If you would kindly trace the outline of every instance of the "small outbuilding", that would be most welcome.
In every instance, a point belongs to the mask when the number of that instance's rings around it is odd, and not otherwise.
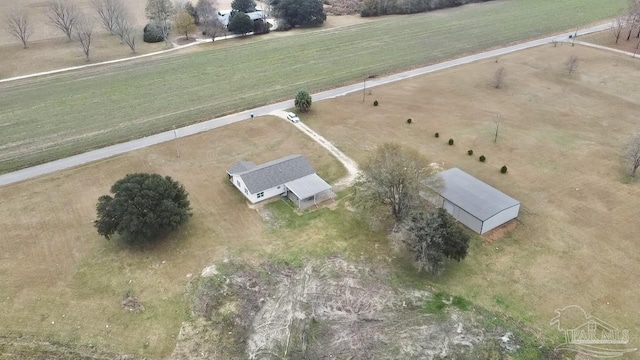
[[[433,189],[439,196],[443,208],[458,221],[462,223],[479,234],[483,234],[505,223],[518,217],[520,206],[520,202],[480,180],[457,168],[452,168],[438,174],[439,186]]]
[[[237,162],[227,169],[229,179],[243,194],[252,204],[278,196],[287,197],[299,207],[303,209],[335,197],[330,185],[317,175],[311,164],[301,155],[291,155],[259,165],[249,161],[241,161]]]

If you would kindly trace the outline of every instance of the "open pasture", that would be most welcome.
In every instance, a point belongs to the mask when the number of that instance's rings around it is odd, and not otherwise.
[[[307,31],[291,36],[274,36],[268,39],[253,37],[227,43],[206,44],[209,50],[177,54],[22,81],[0,84],[0,173],[59,158],[192,123],[293,96],[300,88],[312,91],[360,81],[367,75],[379,75],[430,63],[485,49],[580,26],[613,16],[623,8],[624,0],[512,0],[508,1],[494,1],[410,16],[392,16],[376,21],[319,31]]]
[[[304,154],[327,181],[333,182],[346,174],[342,165],[320,146],[281,118],[262,117],[179,140],[180,158],[176,157],[176,143],[166,143],[88,165],[0,188],[0,322],[0,335],[17,337],[22,335],[87,349],[91,343],[100,350],[162,358],[172,352],[182,322],[189,318],[189,300],[185,296],[187,283],[207,266],[226,257],[241,256],[245,259],[277,259],[281,254],[344,250],[350,240],[375,241],[376,237],[365,232],[355,231],[337,235],[317,230],[328,226],[321,222],[303,229],[283,227],[277,231],[267,225],[258,212],[248,207],[243,196],[227,181],[226,168],[242,158],[260,163],[291,154]],[[132,172],[154,172],[171,176],[182,183],[189,193],[194,215],[188,223],[174,234],[154,245],[129,247],[114,239],[108,241],[98,236],[92,222],[98,197],[107,193],[115,181]],[[123,310],[120,303],[128,295],[136,295],[146,310],[136,315]],[[340,214],[329,211],[328,217],[341,222]]]
[[[640,265],[637,241],[640,230],[637,213],[640,202],[640,184],[628,176],[621,160],[620,153],[630,135],[640,130],[637,120],[640,96],[636,90],[640,75],[640,60],[580,46],[548,45],[396,83],[367,90],[365,104],[360,93],[314,104],[312,111],[301,119],[358,162],[362,162],[375,146],[391,140],[415,148],[445,168],[458,167],[521,201],[522,205],[518,226],[505,237],[491,244],[475,241],[468,258],[448,269],[443,277],[430,280],[476,303],[513,316],[552,338],[560,334],[548,324],[555,310],[573,304],[581,306],[588,312],[622,329],[629,329],[634,347],[640,344],[640,312],[638,308]],[[493,74],[502,66],[507,74],[501,89],[493,88]],[[570,75],[563,64],[572,55],[579,56],[579,68]],[[497,119],[500,124],[499,138],[494,144],[494,123]],[[510,169],[506,175],[499,172],[504,164]],[[480,155],[487,156],[484,164],[477,159]],[[447,142],[451,137],[455,142],[452,147]],[[374,100],[379,100],[379,107],[372,106]],[[466,155],[471,148],[474,156]]]

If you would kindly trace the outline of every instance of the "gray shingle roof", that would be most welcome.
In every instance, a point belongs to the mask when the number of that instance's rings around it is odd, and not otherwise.
[[[315,173],[314,169],[304,156],[300,155],[291,155],[259,165],[245,171],[233,174],[240,176],[251,194],[254,194],[286,183]]]
[[[457,168],[453,168],[442,172],[437,175],[442,182],[441,188],[435,189],[441,196],[469,213],[482,221],[486,220],[506,209],[514,206],[520,204],[520,202],[476,178]]]
[[[252,169],[256,167],[256,164],[252,162],[248,161],[239,161],[235,163],[231,166],[231,167],[227,169],[227,173],[231,175],[243,172],[245,172]]]

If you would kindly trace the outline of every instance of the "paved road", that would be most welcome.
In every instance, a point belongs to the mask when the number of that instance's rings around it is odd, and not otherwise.
[[[5,174],[0,176],[0,186],[7,185],[57,171],[103,159],[138,149],[173,140],[177,136],[178,138],[188,136],[213,129],[233,123],[249,119],[252,112],[255,116],[267,115],[275,111],[294,107],[293,99],[233,114],[177,129],[95,150]],[[554,40],[563,41],[568,38],[571,32],[493,50],[424,67],[375,79],[368,79],[365,86],[369,88],[465,64],[484,59],[491,58],[533,47],[549,43]],[[346,95],[353,92],[362,91],[363,87],[362,82],[314,94],[312,94],[314,101],[320,101]],[[610,29],[610,24],[602,24],[578,32],[579,35]]]

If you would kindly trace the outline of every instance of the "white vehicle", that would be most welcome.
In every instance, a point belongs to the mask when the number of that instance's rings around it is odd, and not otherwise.
[[[294,123],[298,123],[300,120],[295,113],[291,112],[287,113],[287,119]]]

